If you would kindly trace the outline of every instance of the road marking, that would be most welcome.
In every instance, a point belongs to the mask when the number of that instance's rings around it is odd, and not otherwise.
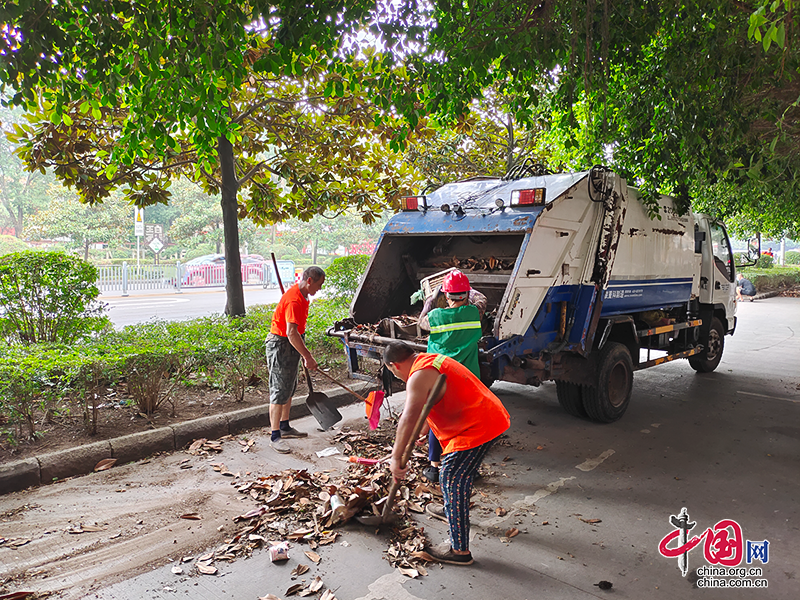
[[[368,587],[370,593],[355,600],[424,600],[411,594],[403,587],[403,583],[409,580],[408,576],[402,575],[398,570],[394,570],[390,573],[382,576],[372,583]]]
[[[604,452],[596,458],[592,459],[588,459],[574,468],[576,468],[585,472],[593,470],[608,458],[616,452],[612,448]]]
[[[527,496],[522,500],[518,501],[513,504],[516,508],[525,508],[533,505],[540,500],[554,493],[568,481],[575,479],[575,476],[565,478],[561,478],[557,481],[548,484],[543,488],[536,491],[533,495]]]
[[[760,397],[764,398],[781,400],[796,403],[800,403],[800,400],[789,398],[779,397],[750,392],[742,391],[737,391],[737,393],[745,395]]]

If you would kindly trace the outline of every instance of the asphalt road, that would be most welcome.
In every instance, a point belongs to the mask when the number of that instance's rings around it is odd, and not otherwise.
[[[101,295],[100,300],[106,303],[108,308],[106,313],[116,328],[157,319],[174,321],[223,314],[226,302],[225,288],[203,288],[195,289],[185,288],[181,293],[171,292],[132,292],[131,296],[123,297],[117,292],[105,293]],[[265,289],[260,286],[246,286],[244,290],[246,306],[261,304],[276,303],[281,295],[279,288]]]
[[[476,561],[471,567],[431,566],[427,576],[411,579],[393,570],[382,557],[388,539],[354,525],[346,526],[335,544],[319,549],[323,561],[304,577],[320,576],[340,600],[533,599],[631,598],[796,599],[800,560],[798,501],[800,493],[800,299],[776,298],[740,305],[737,335],[727,338],[722,362],[715,373],[697,376],[684,360],[636,373],[631,408],[617,424],[597,425],[570,417],[560,409],[552,383],[535,388],[499,383],[493,388],[511,412],[512,425],[507,438],[488,455],[492,474],[479,483],[472,514],[472,551]],[[220,517],[193,526],[171,519],[167,544],[150,546],[145,536],[133,540],[124,556],[114,555],[101,544],[87,547],[82,574],[74,564],[80,551],[54,558],[26,583],[32,589],[67,589],[66,597],[78,597],[91,588],[91,597],[108,600],[149,598],[254,599],[272,594],[282,599],[292,582],[290,572],[304,559],[302,545],[293,545],[288,564],[273,564],[264,550],[245,560],[219,564],[220,576],[174,575],[170,569],[180,557],[181,536],[233,526]],[[175,480],[199,497],[215,498],[216,514],[239,513],[252,505],[239,499],[229,484],[202,464],[183,472],[177,468],[184,454],[156,457],[147,465],[130,465],[41,489],[0,497],[0,516],[21,505],[34,508],[13,518],[38,520],[43,531],[69,538],[52,527],[53,519],[94,515],[110,503],[136,503],[133,486],[140,486],[149,503],[140,507],[145,525],[175,496]],[[698,569],[724,557],[724,537],[716,535],[716,546],[706,551],[703,541],[688,554],[688,575],[682,576],[677,559],[659,555],[659,542],[676,529],[669,522],[684,506],[695,527],[689,534],[711,540],[730,519],[741,527],[742,552],[749,542],[769,542],[767,557],[747,565],[746,556],[733,556],[738,567],[748,569],[746,577],[714,577],[738,585],[757,580],[767,589],[700,589]],[[314,452],[331,445],[330,435],[316,432],[310,419],[296,421],[296,427],[312,432],[292,456],[277,455],[269,449],[267,437],[258,433],[253,451],[245,455],[234,449],[222,457],[231,468],[261,472],[288,468],[341,469],[341,461],[315,458]],[[433,542],[446,538],[446,525],[420,517]],[[21,552],[0,548],[0,563],[14,564]],[[146,568],[135,561],[137,545],[150,553]],[[363,419],[362,407],[347,407],[344,419]],[[127,494],[113,494],[124,476],[132,485]],[[100,519],[115,530],[120,524],[102,511]],[[600,590],[599,581],[612,582],[612,590]],[[519,536],[505,537],[510,528],[519,528]],[[8,523],[0,523],[0,535],[8,535]],[[88,575],[95,579],[90,588],[85,587]],[[176,515],[189,504],[171,509]],[[498,517],[498,506],[509,512]]]

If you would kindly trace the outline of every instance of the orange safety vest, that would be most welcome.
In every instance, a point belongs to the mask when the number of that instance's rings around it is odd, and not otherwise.
[[[443,447],[443,453],[472,449],[494,439],[506,431],[510,426],[510,416],[500,400],[466,367],[454,360],[441,354],[420,353],[415,360],[410,370],[409,377],[415,372],[427,368],[433,368],[447,376],[446,391],[441,400],[434,406],[426,420]]]

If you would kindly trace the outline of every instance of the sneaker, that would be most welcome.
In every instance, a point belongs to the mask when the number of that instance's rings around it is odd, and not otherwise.
[[[287,429],[281,429],[281,437],[287,439],[304,438],[309,435],[305,432],[301,432],[291,427]]]
[[[286,454],[291,453],[291,449],[287,443],[281,438],[279,438],[274,441],[270,441],[270,446],[277,452],[282,454]]]
[[[442,563],[464,566],[473,564],[473,558],[471,553],[465,555],[455,554],[448,541],[435,547],[425,547],[425,551],[438,561]]]
[[[423,470],[422,474],[424,478],[433,483],[439,483],[439,471],[438,467],[433,466],[429,466]]]
[[[434,503],[430,503],[426,505],[425,510],[426,514],[434,518],[443,522],[448,522],[445,513],[443,505]]]

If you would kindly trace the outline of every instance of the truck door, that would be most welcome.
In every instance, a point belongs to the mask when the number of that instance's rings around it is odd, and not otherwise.
[[[733,316],[736,310],[735,301],[735,272],[732,249],[723,224],[704,219],[701,228],[707,231],[706,241],[703,245],[700,293],[700,299],[701,303],[724,307],[729,329],[733,327]]]

